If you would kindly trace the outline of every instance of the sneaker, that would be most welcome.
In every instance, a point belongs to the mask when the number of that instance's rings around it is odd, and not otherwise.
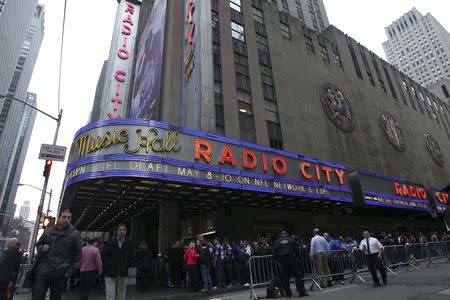
[[[213,288],[213,290],[217,290],[218,289],[215,285]]]
[[[345,282],[341,280],[341,281],[338,282],[342,285],[345,285]]]
[[[251,285],[249,283],[245,283],[244,286],[247,287]]]
[[[201,292],[207,292],[209,290],[205,289],[201,289]]]

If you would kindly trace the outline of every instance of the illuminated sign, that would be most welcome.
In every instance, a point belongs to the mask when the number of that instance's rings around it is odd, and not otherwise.
[[[413,183],[403,180],[380,175],[366,171],[359,171],[359,179],[363,192],[365,204],[370,205],[382,206],[400,208],[430,211],[431,209],[427,193],[423,185]]]
[[[103,96],[103,103],[101,115],[103,119],[119,119],[127,114],[127,101],[129,97],[129,89],[133,64],[134,48],[137,30],[137,25],[139,17],[139,5],[134,4],[130,1],[121,1],[119,5],[111,49],[108,63],[109,63],[107,74],[109,76]]]
[[[445,192],[443,192],[435,188],[432,187],[429,189],[433,197],[434,198],[430,201],[434,201],[436,208],[436,212],[439,213],[444,213],[448,204],[450,204],[450,202],[449,197],[450,197],[449,193]]]
[[[349,183],[345,166],[235,140],[153,121],[135,120],[112,120],[105,123],[93,123],[80,130],[76,136],[70,153],[66,186],[88,177],[91,178],[109,176],[131,176],[157,178],[176,181],[285,194],[352,202]]]

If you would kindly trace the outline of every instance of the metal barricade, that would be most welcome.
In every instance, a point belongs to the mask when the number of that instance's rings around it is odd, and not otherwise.
[[[272,255],[266,255],[262,256],[254,256],[249,258],[248,265],[250,273],[250,298],[258,299],[255,290],[257,287],[266,286],[270,284],[274,279],[276,279],[279,273],[279,265],[274,259]],[[312,281],[311,290],[315,284],[322,291],[316,279],[314,266],[311,259],[308,254],[301,254],[299,259],[299,263],[304,275],[303,278],[304,281]]]
[[[396,276],[399,276],[392,269],[402,266],[406,266],[407,270],[411,267],[419,271],[421,270],[411,263],[410,258],[406,249],[405,245],[393,245],[389,246],[384,246],[384,259],[385,265],[387,270]]]
[[[257,299],[258,298],[254,289],[260,286],[264,286],[270,284],[271,281],[275,279],[278,273],[278,267],[275,262],[272,255],[266,255],[262,256],[254,256],[249,258],[248,265],[250,273],[250,298]]]
[[[354,262],[353,255],[351,255],[345,250],[332,250],[328,255],[326,261],[328,264],[329,274],[318,275],[316,278],[324,283],[324,280],[321,279],[337,281],[344,281],[344,275],[353,275],[355,272]]]
[[[351,258],[353,265],[354,269],[353,278],[351,279],[351,283],[353,282],[355,278],[357,278],[363,282],[367,282],[358,274],[362,273],[370,271],[369,270],[367,264],[367,263],[364,252],[359,250],[360,249],[356,249],[349,254]]]
[[[303,280],[306,281],[312,281],[310,288],[311,291],[315,285],[319,290],[323,290],[322,289],[319,284],[317,278],[317,274],[314,263],[311,257],[308,253],[302,253],[299,258],[300,262],[300,266],[302,269],[304,275],[303,276]]]
[[[19,272],[17,278],[16,287],[17,289],[22,288],[23,283],[25,278],[25,276],[30,269],[31,269],[32,265],[33,264],[21,264],[19,270]]]
[[[447,246],[444,242],[427,242],[426,245],[429,257],[429,262],[428,267],[432,264],[438,265],[433,261],[442,259],[446,259],[446,263],[448,263],[450,259],[449,254],[449,252]]]
[[[410,265],[414,267],[417,270],[419,270],[418,266],[419,266],[421,262],[430,261],[430,260],[426,245],[422,243],[417,243],[413,244],[406,244],[405,247],[408,258],[410,262]]]

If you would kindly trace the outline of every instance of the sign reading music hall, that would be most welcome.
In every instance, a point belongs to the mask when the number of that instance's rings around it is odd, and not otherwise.
[[[187,182],[200,181],[207,184],[228,186],[239,185],[239,188],[277,193],[286,193],[296,195],[310,195],[335,200],[352,202],[351,198],[347,173],[345,166],[239,141],[151,121],[126,120],[130,123],[124,122],[83,130],[76,136],[69,158],[68,183],[76,181],[78,177],[86,173],[111,171],[118,172],[122,170],[137,176],[159,176]]]

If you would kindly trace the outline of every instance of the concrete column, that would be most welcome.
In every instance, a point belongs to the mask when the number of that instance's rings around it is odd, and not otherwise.
[[[165,249],[166,249],[169,243],[173,244],[176,240],[180,238],[180,229],[181,224],[180,215],[180,206],[178,201],[172,199],[168,199],[160,202],[159,219],[158,246],[158,252],[161,253]]]

